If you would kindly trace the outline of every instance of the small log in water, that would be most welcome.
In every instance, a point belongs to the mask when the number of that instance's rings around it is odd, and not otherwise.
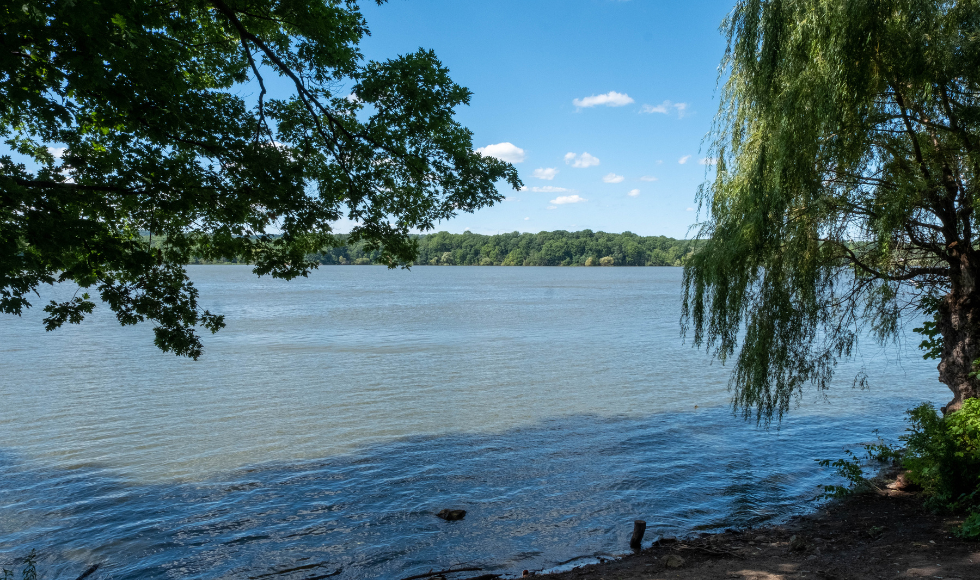
[[[642,520],[635,520],[632,536],[630,542],[630,546],[632,550],[636,551],[640,550],[643,537],[645,533],[646,526],[646,522]]]

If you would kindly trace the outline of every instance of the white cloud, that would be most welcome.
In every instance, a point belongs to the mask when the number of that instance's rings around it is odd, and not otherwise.
[[[575,153],[569,152],[564,157],[565,163],[571,165],[576,168],[585,168],[598,165],[600,164],[600,160],[584,151],[581,155],[576,155]]]
[[[527,186],[523,186],[518,190],[521,191],[527,191],[528,189],[528,187]]]
[[[658,105],[654,105],[644,104],[641,108],[640,113],[651,114],[649,113],[669,114],[672,112],[676,112],[679,117],[684,117],[689,104],[683,103],[672,103],[669,99]]]
[[[644,104],[641,108],[640,113],[656,113],[667,114],[668,112],[669,101],[665,101],[665,103],[661,105],[653,106],[654,105]]]
[[[565,188],[552,186],[544,186],[540,187],[532,187],[531,190],[532,192],[543,193],[558,193],[570,191],[570,190]]]
[[[557,209],[557,206],[553,205],[551,205],[547,207],[548,210],[552,210]]]
[[[509,142],[502,142],[504,143],[492,144],[475,150],[483,155],[493,157],[509,163],[519,163],[524,161],[525,157],[525,151]]]
[[[529,217],[525,217],[524,220],[524,221],[528,221],[530,219]]]
[[[61,158],[67,148],[65,147],[48,147],[46,151],[56,158]]]
[[[556,168],[539,168],[535,169],[532,175],[535,178],[546,180],[552,180],[560,171]]]
[[[642,181],[651,182],[658,181],[658,178],[653,176],[643,176],[639,179]]]
[[[710,158],[704,158],[700,159],[699,163],[702,165],[715,165],[717,164],[717,160],[716,158],[712,158],[708,157]]]
[[[603,181],[607,183],[620,183],[625,179],[624,176],[618,175],[614,173],[609,173],[603,177]]]
[[[637,197],[641,194],[639,189],[631,189],[627,194],[628,196],[633,197]]]
[[[555,199],[549,201],[549,203],[557,205],[570,204],[578,203],[588,201],[584,198],[582,198],[578,195],[572,195],[568,196],[559,196]]]
[[[686,208],[686,211],[694,211],[694,208],[693,207],[690,207]]]
[[[357,103],[362,102],[362,98],[361,100],[355,93],[351,93],[344,98],[349,102],[353,103]]]
[[[687,162],[691,157],[691,155],[688,155],[681,157],[678,161],[679,164],[686,164]]]
[[[619,93],[612,91],[605,94],[589,96],[582,99],[574,99],[573,104],[578,108],[587,108],[601,105],[615,107],[623,106],[634,102],[634,100],[625,93]]]

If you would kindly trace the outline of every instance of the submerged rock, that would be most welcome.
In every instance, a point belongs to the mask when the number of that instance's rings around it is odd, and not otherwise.
[[[467,512],[464,510],[458,510],[444,509],[436,514],[438,517],[447,521],[455,521],[464,519]]]

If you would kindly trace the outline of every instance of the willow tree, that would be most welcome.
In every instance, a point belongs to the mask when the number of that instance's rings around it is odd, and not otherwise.
[[[851,354],[858,338],[868,332],[883,342],[903,329],[902,316],[918,310],[925,313],[926,354],[939,359],[939,379],[954,392],[945,412],[957,410],[965,399],[980,396],[976,362],[980,353],[980,266],[975,212],[980,149],[980,2],[917,0],[743,0],[723,24],[728,36],[721,105],[710,140],[717,173],[700,190],[700,201],[708,216],[699,231],[704,243],[685,269],[684,321],[697,345],[705,345],[723,360],[735,357],[731,385],[735,407],[763,421],[781,417],[806,386],[826,389],[838,360]]]
[[[313,253],[333,243],[332,225],[343,217],[355,223],[348,241],[364,241],[391,266],[412,261],[417,250],[410,231],[431,229],[436,222],[501,200],[494,182],[504,179],[517,188],[520,184],[513,166],[473,152],[470,132],[453,119],[455,107],[469,103],[470,91],[454,83],[433,53],[424,50],[383,61],[365,61],[357,46],[368,30],[355,0],[20,0],[0,6],[0,133],[7,150],[0,150],[0,313],[21,314],[41,286],[62,282],[83,290],[69,300],[45,305],[47,329],[82,320],[96,305],[84,290],[92,288],[125,325],[152,320],[158,347],[195,358],[201,354],[200,325],[213,332],[223,325],[222,317],[198,307],[198,292],[182,268],[193,252],[206,258],[242,258],[254,264],[256,274],[285,278],[306,275],[316,264]]]

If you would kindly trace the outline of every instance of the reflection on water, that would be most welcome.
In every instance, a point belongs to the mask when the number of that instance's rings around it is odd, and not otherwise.
[[[623,552],[634,518],[649,521],[648,541],[659,535],[752,524],[804,510],[826,476],[812,459],[839,456],[841,447],[870,439],[873,427],[892,437],[901,429],[902,410],[924,399],[944,400],[933,366],[898,350],[867,351],[858,363],[841,367],[842,385],[827,399],[811,399],[778,431],[765,432],[732,417],[726,409],[726,370],[678,340],[679,269],[418,268],[409,273],[368,267],[328,268],[293,283],[253,279],[244,267],[192,268],[207,307],[229,315],[229,328],[206,341],[206,357],[197,363],[154,352],[147,328],[121,329],[103,311],[90,325],[44,334],[34,313],[24,319],[4,318],[0,327],[0,395],[5,404],[0,416],[0,554],[20,554],[37,546],[50,576],[78,574],[93,562],[105,562],[98,574],[114,578],[395,578],[463,563],[505,573],[544,568],[576,557]],[[849,390],[850,377],[862,367],[873,378],[873,391]],[[467,509],[466,520],[449,523],[433,516],[444,507]]]

